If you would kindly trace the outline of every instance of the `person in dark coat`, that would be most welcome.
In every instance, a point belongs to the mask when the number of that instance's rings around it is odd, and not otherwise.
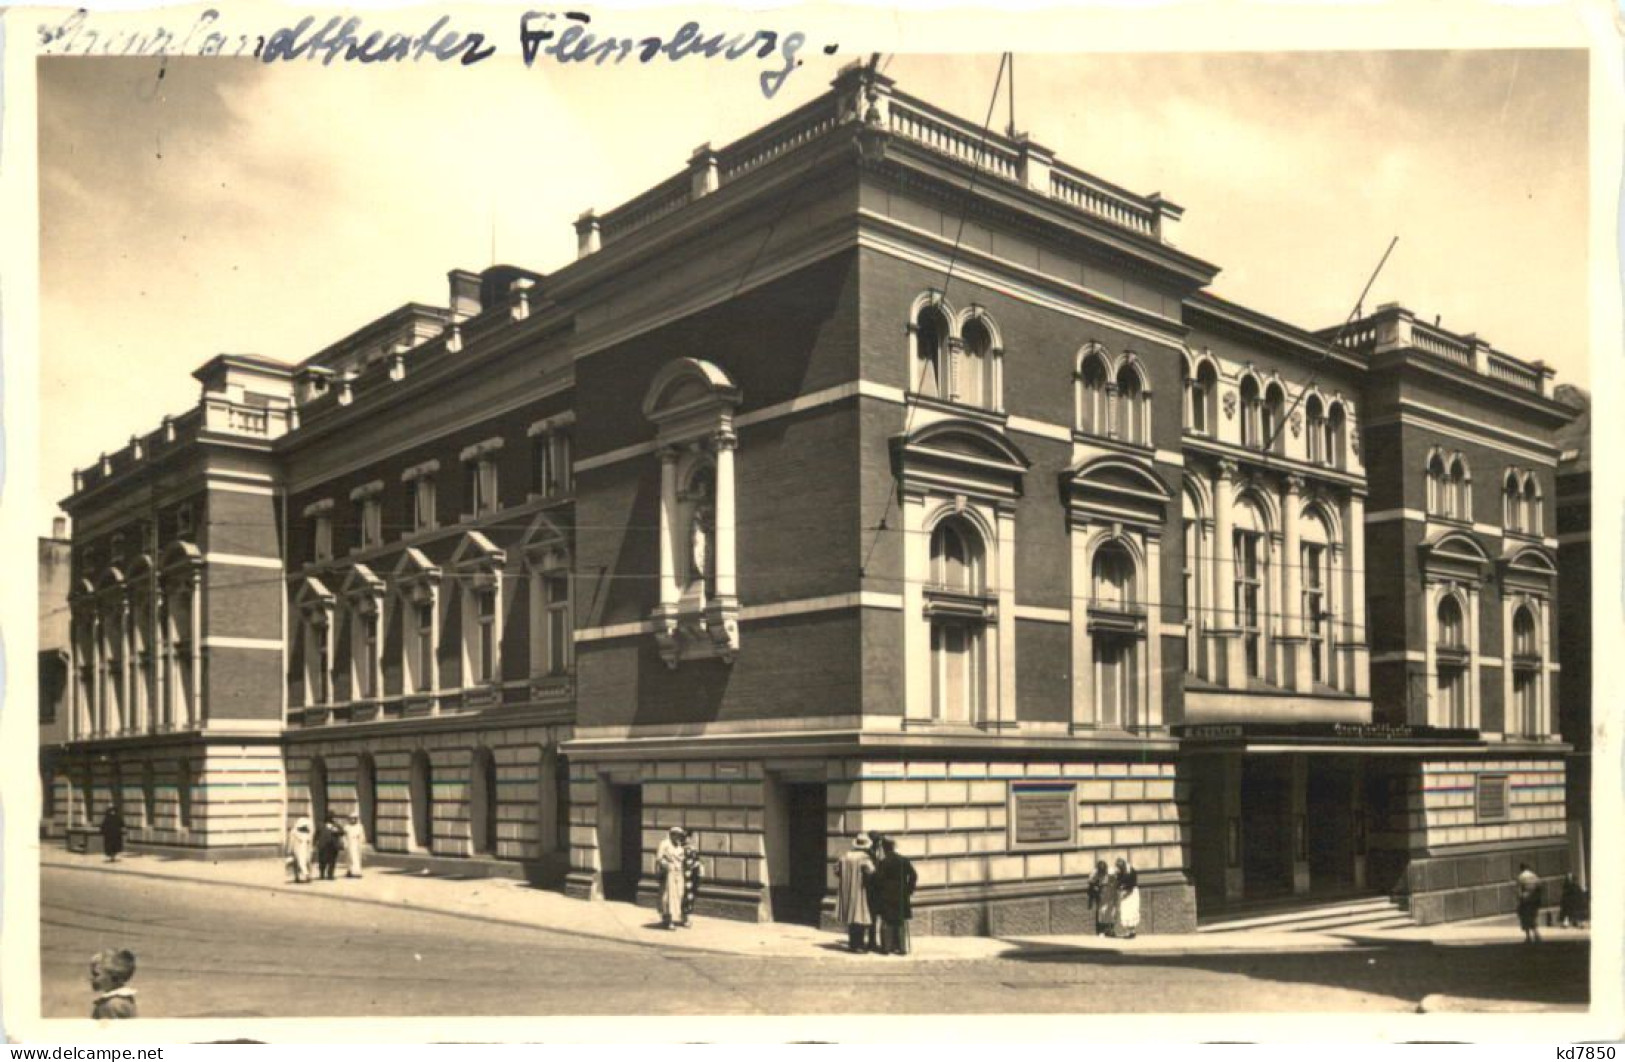
[[[884,855],[884,835],[878,831],[870,830],[868,834],[868,851],[871,864],[869,873],[865,877],[863,886],[868,909],[871,913],[871,920],[865,931],[865,949],[870,952],[881,952],[880,934],[882,921],[879,912],[879,899],[876,887],[876,872]]]
[[[1521,929],[1524,933],[1525,943],[1540,943],[1538,924],[1539,912],[1544,900],[1543,886],[1540,877],[1525,863],[1520,865],[1520,871],[1515,880],[1517,900],[1517,910]]]
[[[344,832],[342,827],[336,822],[332,813],[328,813],[320,827],[316,841],[316,849],[319,878],[326,880],[334,880],[336,865],[344,844]]]
[[[910,950],[908,923],[911,918],[911,896],[917,884],[918,876],[910,860],[897,851],[896,842],[889,837],[882,840],[883,856],[875,874],[877,897],[880,905],[875,910],[883,920],[881,940],[881,954],[908,955]]]
[[[124,835],[125,825],[123,817],[116,803],[106,809],[100,828],[105,856],[109,862],[115,861],[124,848]]]
[[[1562,926],[1573,928],[1581,928],[1589,922],[1589,898],[1586,890],[1579,885],[1573,873],[1565,875],[1560,901],[1559,921]]]

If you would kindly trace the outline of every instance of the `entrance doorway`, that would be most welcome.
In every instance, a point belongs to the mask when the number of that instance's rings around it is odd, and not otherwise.
[[[1247,899],[1255,899],[1291,894],[1293,886],[1293,839],[1291,827],[1291,760],[1285,755],[1248,757],[1243,759],[1241,800],[1242,814],[1242,865]]]
[[[409,781],[409,790],[411,833],[409,838],[412,850],[418,852],[433,852],[433,788],[432,767],[429,755],[421,749],[414,752],[411,761]]]
[[[471,835],[474,854],[490,856],[496,854],[499,816],[496,762],[491,749],[482,747],[475,750],[472,760],[472,773],[470,791]]]
[[[1308,759],[1307,790],[1307,838],[1310,887],[1313,892],[1346,892],[1355,886],[1355,779],[1353,763],[1332,757],[1315,756]]]
[[[642,794],[640,786],[601,783],[600,819],[599,826],[600,853],[603,864],[603,889],[606,900],[636,902],[642,867]]]
[[[770,865],[770,897],[774,921],[817,925],[827,885],[828,869],[827,840],[827,785],[822,782],[782,782],[775,786],[773,803],[778,805],[769,828]]]

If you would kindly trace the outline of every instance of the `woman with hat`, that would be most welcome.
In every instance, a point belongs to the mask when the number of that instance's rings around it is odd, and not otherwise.
[[[680,827],[672,827],[667,839],[662,841],[657,851],[656,872],[659,885],[658,903],[662,921],[662,929],[673,929],[673,922],[682,920],[682,910],[686,884],[684,869],[684,850],[687,832]]]
[[[865,936],[874,919],[868,900],[869,882],[874,866],[871,856],[871,843],[868,835],[859,832],[853,841],[852,847],[835,862],[838,883],[836,919],[847,926],[849,951],[860,952],[865,951]]]

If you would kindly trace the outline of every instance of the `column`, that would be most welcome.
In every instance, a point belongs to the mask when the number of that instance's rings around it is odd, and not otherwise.
[[[1015,562],[1015,513],[1001,508],[996,513],[998,541],[998,628],[996,654],[993,658],[998,669],[998,703],[992,720],[1001,725],[1014,725],[1016,721],[1017,673]]]
[[[1110,438],[1119,438],[1121,433],[1118,387],[1114,380],[1108,380],[1104,385],[1105,405],[1106,436]]]
[[[1283,556],[1280,568],[1283,578],[1283,601],[1281,630],[1283,645],[1283,677],[1289,677],[1293,690],[1308,691],[1312,686],[1310,660],[1306,649],[1307,617],[1303,616],[1301,526],[1301,501],[1304,482],[1300,476],[1288,475],[1284,479]]]
[[[153,588],[153,627],[151,637],[151,661],[153,689],[147,731],[156,734],[165,728],[167,696],[171,680],[170,671],[170,647],[168,639],[164,589],[155,574]]]
[[[1074,523],[1069,528],[1070,564],[1070,604],[1071,616],[1070,635],[1072,694],[1071,703],[1071,723],[1074,728],[1086,727],[1094,724],[1092,648],[1088,631],[1088,602],[1091,591],[1087,544],[1088,526]]]
[[[902,556],[902,610],[905,688],[905,717],[909,720],[927,720],[932,715],[930,629],[924,615],[924,580],[928,578],[930,540],[925,531],[925,501],[919,495],[905,495],[901,507],[903,529]]]
[[[1163,717],[1161,696],[1162,684],[1161,648],[1163,614],[1161,588],[1160,536],[1149,532],[1145,538],[1147,561],[1147,570],[1145,574],[1147,614],[1146,620],[1147,666],[1145,689],[1146,702],[1138,714],[1138,724],[1145,726],[1157,727],[1162,724]]]
[[[1514,600],[1503,591],[1501,598],[1502,665],[1501,674],[1502,678],[1503,724],[1500,731],[1502,735],[1521,733],[1521,720],[1518,719],[1514,695],[1515,681],[1513,629]]]
[[[1199,618],[1201,629],[1197,648],[1201,665],[1198,674],[1210,681],[1215,680],[1219,673],[1216,649],[1212,631],[1223,623],[1213,591],[1213,572],[1216,561],[1215,551],[1216,531],[1214,518],[1210,515],[1198,521],[1199,539],[1199,563],[1197,583],[1200,602]]]
[[[1465,622],[1469,656],[1467,681],[1468,701],[1465,719],[1461,725],[1476,729],[1481,723],[1480,628],[1479,618],[1480,592],[1477,585],[1467,587],[1468,611]]]
[[[1550,600],[1541,600],[1539,604],[1539,643],[1542,656],[1538,680],[1537,699],[1538,735],[1543,739],[1557,736],[1552,715],[1551,678],[1556,661],[1552,644],[1551,605]]]
[[[1346,613],[1348,620],[1346,636],[1349,643],[1348,671],[1352,686],[1344,686],[1357,696],[1367,696],[1369,692],[1369,647],[1366,630],[1366,575],[1367,561],[1364,545],[1364,514],[1365,498],[1363,493],[1353,492],[1348,499],[1346,530],[1348,547],[1346,553],[1349,574]]]
[[[679,597],[679,592],[674,553],[673,522],[677,505],[676,471],[677,451],[669,446],[658,451],[661,468],[661,500],[659,518],[659,549],[660,569],[659,602],[661,610],[675,612]]]
[[[1436,649],[1438,634],[1439,585],[1430,579],[1425,581],[1423,600],[1424,660],[1422,709],[1420,720],[1413,704],[1407,703],[1406,722],[1428,725],[1439,725],[1437,704],[1438,700],[1437,661]],[[1412,674],[1409,663],[1406,666],[1407,685]]]
[[[722,602],[731,603],[737,599],[736,560],[736,522],[734,457],[738,438],[730,431],[720,431],[714,437],[716,473],[715,527],[717,543],[715,563],[717,568],[715,580],[716,595]]]
[[[1212,676],[1232,689],[1244,688],[1247,682],[1244,649],[1237,634],[1238,620],[1235,611],[1234,502],[1232,489],[1237,466],[1233,461],[1221,460],[1218,464],[1213,493],[1215,528],[1212,601],[1215,612],[1216,662],[1223,659],[1222,675]]]
[[[191,678],[191,696],[184,699],[185,721],[187,730],[199,726],[203,723],[202,701],[203,697],[202,681],[202,664],[204,656],[201,589],[201,575],[195,571],[189,575],[187,591],[190,598],[189,616],[190,622],[192,651],[190,660]]]

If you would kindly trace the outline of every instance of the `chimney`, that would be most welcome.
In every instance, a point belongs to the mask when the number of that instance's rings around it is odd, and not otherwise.
[[[59,540],[68,538],[67,523],[67,517],[59,515],[53,518],[52,529],[52,537]]]

